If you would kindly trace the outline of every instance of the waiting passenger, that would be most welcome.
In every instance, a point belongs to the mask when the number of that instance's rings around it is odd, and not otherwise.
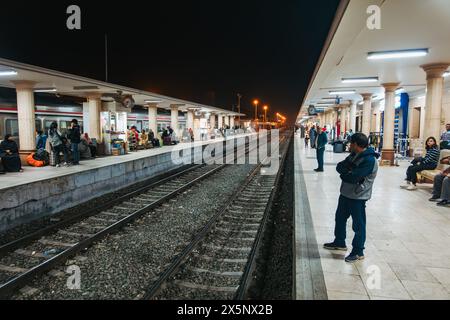
[[[23,172],[19,155],[19,152],[17,144],[12,138],[11,134],[6,134],[3,140],[0,144],[0,156],[3,168],[3,172]]]
[[[47,137],[42,130],[38,130],[37,132],[36,141],[36,148],[37,150],[41,149],[45,149],[46,145]]]
[[[433,196],[428,200],[433,201],[440,201],[436,204],[439,206],[445,206],[450,205],[450,167],[442,171],[439,174],[435,176],[433,186]],[[446,157],[441,160],[441,164],[450,164],[450,157]]]
[[[328,142],[328,138],[325,129],[321,129],[319,125],[317,125],[317,134],[315,139],[316,155],[318,164],[318,168],[313,171],[319,172],[323,172],[324,170],[324,155],[326,146]]]
[[[441,139],[440,148],[443,149],[450,149],[450,124],[446,124],[446,130],[443,134],[442,132]]]
[[[60,133],[58,130],[58,126],[56,121],[54,121],[50,126],[48,133],[48,138],[54,158],[50,160],[52,165],[52,161],[56,162],[54,163],[56,167],[60,167],[61,166],[60,159],[60,153],[63,152],[64,156],[64,161],[63,165],[68,167],[68,152],[63,142],[63,138],[62,138]]]
[[[82,140],[84,140],[87,144],[90,150],[91,156],[93,158],[95,158],[97,154],[97,148],[96,146],[90,138],[88,134],[89,133],[84,133]]]
[[[71,145],[72,154],[73,160],[73,165],[79,165],[80,155],[80,153],[78,149],[79,144],[81,141],[81,130],[77,119],[73,119],[71,122],[71,128],[69,131],[69,137]]]
[[[144,148],[148,148],[149,146],[149,137],[146,132],[145,129],[143,129],[141,134],[140,135],[139,145],[143,147]]]
[[[417,184],[417,173],[418,173],[424,170],[433,170],[437,167],[439,160],[440,156],[440,152],[435,138],[430,136],[426,141],[426,148],[427,152],[425,157],[415,158],[411,163],[407,170],[407,176],[405,184],[400,187],[406,189],[412,191],[417,189],[416,182]]]
[[[342,181],[340,192],[339,202],[335,218],[335,239],[333,242],[324,244],[324,248],[330,250],[338,250],[347,251],[345,240],[346,234],[347,221],[350,216],[352,217],[352,227],[355,234],[352,244],[353,248],[351,252],[344,260],[351,263],[364,259],[364,254],[366,235],[366,202],[371,199],[373,183],[377,175],[378,168],[377,161],[379,154],[372,148],[368,146],[368,137],[361,133],[356,133],[350,139],[350,150],[351,154],[343,161],[337,164],[336,170],[339,174]]]

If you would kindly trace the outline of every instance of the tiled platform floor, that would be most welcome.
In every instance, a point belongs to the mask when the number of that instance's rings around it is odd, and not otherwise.
[[[312,170],[317,167],[315,157],[315,150],[305,149],[303,140],[296,136],[295,151],[297,155],[297,161],[301,161],[302,169],[295,175],[302,174],[305,182],[327,293],[329,299],[450,299],[450,208],[441,208],[428,201],[431,185],[422,185],[420,190],[414,191],[401,190],[399,186],[403,180],[409,161],[400,161],[400,167],[380,167],[374,188],[373,198],[367,204],[367,227],[366,260],[349,265],[343,261],[345,253],[331,252],[323,249],[322,244],[333,240],[334,217],[339,195],[340,180],[334,166],[348,154],[333,154],[329,145],[325,157],[325,173],[316,173]],[[380,270],[380,288],[375,288],[371,271]],[[347,245],[350,251],[353,235],[350,218],[348,225],[348,234]]]

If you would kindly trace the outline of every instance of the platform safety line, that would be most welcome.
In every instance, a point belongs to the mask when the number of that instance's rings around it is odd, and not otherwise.
[[[302,165],[298,153],[300,149],[300,142],[298,138],[294,136],[294,226],[295,226],[293,252],[294,259],[293,268],[293,287],[294,299],[299,300],[326,300],[328,299],[318,246],[315,233],[308,196],[305,179],[304,178]]]

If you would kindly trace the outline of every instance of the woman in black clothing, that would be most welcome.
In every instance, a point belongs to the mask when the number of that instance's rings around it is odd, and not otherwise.
[[[21,160],[20,160],[18,147],[16,142],[12,140],[11,135],[7,134],[4,139],[0,145],[0,155],[4,172],[23,172],[21,164]]]
[[[431,137],[427,139],[426,146],[427,153],[426,153],[425,157],[421,157],[413,160],[411,164],[412,165],[408,167],[406,175],[407,175],[405,186],[404,184],[400,187],[411,191],[417,189],[416,185],[417,181],[417,173],[426,170],[435,170],[438,164],[440,156],[440,152],[435,138]]]

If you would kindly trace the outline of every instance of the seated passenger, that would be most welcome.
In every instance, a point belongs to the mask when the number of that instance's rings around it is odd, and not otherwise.
[[[47,137],[42,130],[38,130],[37,132],[36,143],[36,148],[37,150],[41,149],[45,149],[46,145]]]
[[[139,145],[145,148],[148,148],[149,142],[149,137],[145,131],[145,129],[143,129],[141,134],[140,135]]]
[[[446,206],[450,204],[450,167],[442,171],[439,174],[435,176],[434,180],[433,189],[433,196],[428,200],[433,201],[438,201],[439,199],[442,200],[436,204],[439,206]],[[450,157],[446,157],[441,160],[441,164],[450,164]]]
[[[426,148],[427,152],[425,157],[416,158],[411,162],[411,166],[408,167],[406,175],[407,175],[405,184],[400,187],[411,191],[417,189],[416,185],[417,181],[417,173],[426,170],[432,170],[436,169],[439,161],[440,153],[435,137],[429,137],[426,142]]]
[[[446,124],[446,131],[442,133],[441,138],[441,143],[440,145],[441,149],[450,149],[450,124]]]
[[[6,134],[3,140],[0,144],[0,156],[4,172],[23,172],[19,155],[19,152],[17,144],[12,138],[10,134]]]
[[[85,143],[86,142],[90,150],[91,156],[93,158],[95,158],[97,153],[97,147],[93,141],[90,138],[88,134],[89,133],[84,133],[84,135],[82,137],[82,143],[84,139]]]

